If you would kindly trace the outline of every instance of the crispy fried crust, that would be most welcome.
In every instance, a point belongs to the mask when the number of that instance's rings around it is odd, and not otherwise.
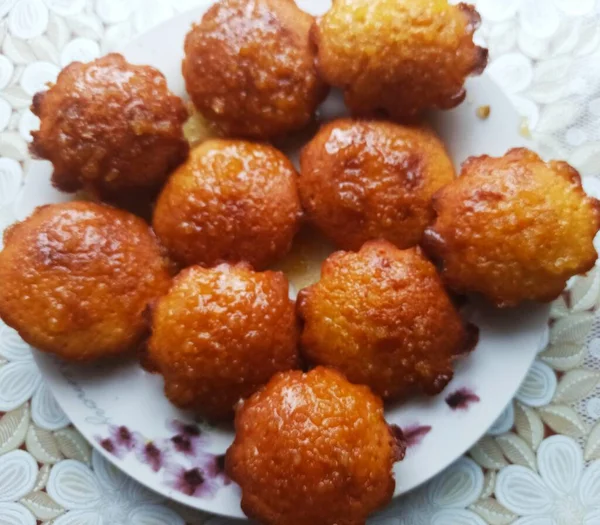
[[[320,282],[301,290],[298,299],[298,313],[305,323],[301,337],[302,352],[309,362],[333,367],[343,372],[350,381],[365,384],[385,399],[402,399],[419,392],[431,395],[439,393],[453,377],[452,361],[458,356],[472,350],[477,338],[477,328],[465,326],[446,293],[433,265],[417,249],[399,250],[386,241],[370,241],[364,245],[358,253],[336,252],[324,262]]]
[[[89,63],[74,62],[62,70],[55,84],[48,91],[35,94],[31,111],[41,119],[39,131],[33,132],[32,152],[38,156],[50,160],[54,166],[53,183],[60,190],[72,192],[84,187],[107,198],[132,189],[158,189],[172,169],[184,160],[188,151],[188,144],[183,135],[183,125],[187,118],[187,111],[182,100],[169,91],[164,76],[157,70],[149,66],[136,66],[129,64],[120,54],[111,54]]]
[[[230,140],[209,140],[194,148],[187,162],[172,175],[158,199],[153,219],[154,229],[175,260],[184,265],[199,264],[207,267],[223,261],[233,262],[248,261],[257,269],[263,269],[288,252],[299,225],[301,210],[296,185],[297,174],[289,160],[280,152],[269,145]]]
[[[148,357],[153,367],[164,376],[166,396],[177,406],[192,410],[212,420],[232,418],[234,405],[241,399],[247,397],[268,381],[274,373],[298,367],[297,337],[298,331],[293,302],[288,295],[288,281],[281,272],[255,272],[246,264],[233,265],[223,264],[210,270],[196,266],[186,269],[177,276],[168,294],[159,300],[153,312],[152,333],[148,347]]]
[[[332,85],[343,89],[347,105],[355,115],[370,115],[382,111],[394,118],[412,117],[429,108],[447,109],[458,105],[465,97],[464,81],[467,76],[481,73],[487,62],[487,51],[473,44],[472,36],[481,19],[473,7],[465,4],[449,5],[446,0],[334,0],[333,6],[313,27],[311,33],[318,48],[318,67],[325,80]]]
[[[260,391],[245,402],[237,411],[235,423],[236,437],[226,456],[226,471],[242,488],[242,508],[247,515],[267,525],[314,525],[318,524],[363,525],[368,515],[388,502],[392,497],[395,485],[391,471],[393,463],[404,456],[405,444],[395,439],[384,419],[382,402],[365,387],[351,384],[335,371],[319,367],[306,374],[298,371],[279,373]]]
[[[543,162],[537,154],[519,147],[498,158],[486,156],[472,157],[463,164],[461,176],[436,194],[434,201],[437,219],[424,235],[425,248],[442,262],[444,282],[459,292],[479,292],[499,307],[514,306],[525,300],[550,301],[559,295],[570,277],[590,270],[598,257],[592,242],[600,227],[600,201],[585,195],[578,172],[566,163],[561,161]]]
[[[264,139],[274,137],[301,128],[311,120],[317,106],[326,96],[327,88],[317,75],[315,64],[315,51],[309,39],[309,31],[313,18],[298,8],[292,0],[221,0],[210,8],[199,23],[194,25],[185,40],[185,57],[182,68],[188,92],[195,105],[204,116],[215,123],[227,135]]]
[[[167,264],[152,232],[142,220],[126,212],[103,205],[86,202],[71,202],[40,207],[28,219],[9,228],[4,235],[5,246],[0,256],[0,316],[5,323],[17,330],[23,339],[34,347],[70,360],[89,360],[121,353],[134,348],[148,331],[143,313],[149,303],[167,290],[170,280]]]
[[[435,218],[430,198],[439,189],[453,180],[455,176],[454,168],[441,141],[429,129],[399,125],[383,121],[341,119],[326,124],[303,150],[301,156],[301,174],[298,186],[303,207],[309,219],[341,249],[358,250],[366,240],[383,238],[403,249],[419,244],[425,227]]]

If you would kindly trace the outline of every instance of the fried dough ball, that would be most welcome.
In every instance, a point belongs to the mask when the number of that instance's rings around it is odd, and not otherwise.
[[[301,174],[298,184],[302,205],[309,219],[341,249],[358,250],[366,240],[383,238],[403,249],[419,244],[425,228],[435,217],[431,204],[431,195],[455,178],[454,169],[442,143],[429,129],[404,126],[382,121],[340,119],[325,125],[301,153]]]
[[[477,329],[471,325],[465,326],[446,293],[434,266],[423,256],[417,247],[401,251],[386,241],[368,241],[358,252],[335,252],[324,262],[320,281],[301,291],[298,297],[298,313],[305,323],[301,337],[301,349],[309,362],[338,369],[352,382],[365,384],[385,399],[396,400],[421,392],[430,395],[438,394],[453,377],[452,363],[458,356],[472,350],[477,339]]]
[[[111,198],[129,190],[157,190],[163,183],[171,170],[187,158],[188,144],[183,135],[183,127],[188,115],[183,101],[169,91],[164,75],[152,67],[130,65],[120,54],[110,54],[89,63],[74,62],[63,69],[54,85],[47,91],[35,95],[31,111],[41,119],[40,130],[32,133],[33,139],[32,150],[38,156],[51,161],[54,167],[53,184],[60,190],[73,192],[83,188],[103,197]]]
[[[184,265],[200,264],[207,267],[223,261],[234,262],[245,260],[258,269],[263,269],[288,252],[299,225],[301,210],[296,185],[297,174],[291,162],[279,151],[268,145],[241,141],[216,139],[206,141],[192,150],[189,159],[170,178],[158,199],[153,219],[154,229],[175,260]]]
[[[25,220],[10,227],[4,234],[4,249],[0,255],[0,316],[5,323],[18,331],[26,342],[39,349],[69,360],[85,361],[122,353],[136,347],[147,332],[147,322],[144,314],[148,304],[167,291],[170,281],[167,263],[151,230],[141,219],[127,212],[91,202],[70,202],[39,207]]]
[[[309,39],[309,32],[313,18],[298,8],[293,0],[221,0],[210,8],[199,23],[194,25],[185,40],[185,56],[182,69],[188,93],[198,110],[208,119],[212,121],[227,135],[259,139],[272,138],[301,128],[310,122],[317,107],[327,94],[327,88],[317,74],[315,63],[315,51]]]
[[[396,440],[384,419],[382,402],[365,387],[351,384],[337,371],[319,367],[307,373],[296,371],[277,374],[266,386],[240,406],[235,419],[236,438],[226,455],[225,467],[228,474],[242,489],[242,508],[247,515],[267,525],[314,525],[318,524],[363,525],[369,514],[390,501],[395,487],[392,471],[393,463],[404,456],[405,446],[403,440]]]
[[[277,372],[295,368],[299,365],[297,347],[298,329],[293,302],[288,295],[288,281],[282,272],[254,272],[245,262],[235,265],[223,264],[211,269],[194,266],[183,271],[175,279],[170,291],[158,301],[152,316],[152,334],[148,347],[148,361],[164,377],[166,394],[170,401],[179,407],[193,410],[197,413],[212,420],[232,418],[235,404],[261,387]]]
[[[347,105],[354,114],[371,115],[382,111],[393,118],[401,119],[414,116],[430,108],[448,109],[458,105],[465,97],[464,81],[467,76],[481,73],[487,62],[487,50],[473,44],[472,36],[481,19],[473,7],[465,4],[449,5],[447,0],[333,0],[333,6],[313,27],[312,34],[318,48],[318,67],[325,80],[332,85],[343,89]]]
[[[592,241],[600,228],[600,201],[585,195],[578,172],[566,163],[560,161],[544,162],[538,155],[524,148],[517,148],[498,158],[486,156],[472,157],[463,164],[461,176],[433,197],[438,219],[424,234],[425,247],[444,264],[442,277],[450,287],[460,292],[479,292],[500,307],[514,306],[527,300],[548,302],[559,295],[570,277],[590,270],[598,257]]]

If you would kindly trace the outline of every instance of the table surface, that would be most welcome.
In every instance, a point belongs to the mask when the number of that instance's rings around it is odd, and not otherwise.
[[[381,525],[567,525],[600,523],[600,320],[600,270],[596,267],[586,275],[572,280],[566,293],[553,304],[549,345],[537,358],[518,394],[486,436],[461,459],[429,483],[395,502],[369,522]],[[59,525],[169,525],[198,524],[223,525],[237,523],[177,506],[144,489],[106,463],[74,429],[54,401],[28,351],[15,351],[23,345],[15,333],[0,322],[0,523],[10,525],[48,524]],[[477,0],[483,23],[476,36],[490,49],[489,74],[500,84],[523,116],[523,130],[530,131],[542,156],[567,160],[580,171],[587,192],[600,199],[600,0]],[[30,133],[39,123],[29,109],[32,95],[57,76],[60,69],[73,60],[87,61],[118,48],[137,34],[170,17],[199,3],[195,0],[0,0],[0,232],[15,219],[14,209],[25,180],[34,165],[27,152]],[[69,483],[55,483],[58,468]]]

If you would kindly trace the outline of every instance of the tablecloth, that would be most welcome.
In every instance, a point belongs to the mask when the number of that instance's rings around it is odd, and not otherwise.
[[[370,522],[379,525],[551,525],[600,524],[600,320],[600,270],[596,267],[585,276],[573,279],[564,295],[553,304],[549,344],[539,355],[517,395],[485,437],[451,467],[424,486],[393,503]],[[198,524],[223,525],[235,522],[178,507],[141,487],[104,461],[70,424],[48,391],[28,349],[13,330],[0,324],[0,525],[52,524],[57,525],[167,525]],[[596,0],[477,0],[483,23],[476,37],[490,49],[489,74],[500,84],[523,116],[522,132],[532,136],[544,157],[565,159],[581,171],[586,190],[600,199],[600,2]],[[32,95],[57,76],[59,69],[74,60],[88,61],[123,45],[132,37],[180,11],[194,7],[198,0],[0,0],[0,230],[15,220],[14,208],[32,163],[28,153],[29,132],[39,123],[29,109]]]

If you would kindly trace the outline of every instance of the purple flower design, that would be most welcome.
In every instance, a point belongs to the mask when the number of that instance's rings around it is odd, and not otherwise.
[[[412,424],[401,429],[396,425],[392,425],[392,430],[396,433],[400,434],[403,438],[406,444],[406,447],[412,447],[420,444],[426,435],[431,431],[432,427],[430,426],[422,426],[418,424]]]
[[[188,456],[194,457],[199,455],[203,446],[206,445],[206,439],[197,425],[183,422],[177,420],[173,420],[167,425],[170,430],[177,433],[169,439],[171,447],[173,448],[175,452]]]
[[[125,451],[122,449],[116,447],[112,439],[108,438],[103,438],[99,436],[96,436],[96,440],[104,450],[113,455],[119,458],[123,458],[125,455]]]
[[[170,459],[171,453],[168,442],[165,440],[158,440],[156,441],[147,441],[138,443],[135,450],[137,459],[142,463],[147,464],[154,472],[158,472],[163,467],[167,465]]]
[[[165,469],[165,483],[169,486],[178,491],[189,496],[208,498],[212,497],[215,493],[223,484],[215,468],[217,463],[214,455],[204,455],[194,459],[191,465],[188,468],[178,464],[167,465]]]
[[[176,434],[185,435],[191,437],[200,437],[202,433],[201,429],[194,423],[189,423],[174,419],[167,422],[167,428],[172,432]]]
[[[221,474],[225,475],[225,454],[221,454],[223,455],[219,455],[215,456],[215,461],[217,474]]]
[[[128,452],[132,451],[143,438],[138,432],[133,432],[123,425],[119,426],[113,425],[109,425],[109,436],[104,438],[102,437],[95,437],[103,449],[115,456],[122,459]]]
[[[121,426],[111,425],[109,428],[109,434],[118,447],[124,448],[125,450],[130,451],[134,449],[136,445],[141,439],[141,435],[137,432],[131,432],[126,426],[122,425]]]
[[[102,448],[116,457],[123,458],[130,452],[134,452],[137,460],[148,466],[155,472],[163,471],[163,476],[167,485],[185,494],[197,497],[211,497],[218,488],[231,483],[224,470],[225,456],[205,453],[201,449],[208,444],[208,439],[196,424],[174,420],[167,422],[167,427],[175,434],[165,439],[150,440],[124,426],[109,425],[108,436],[96,436],[95,438]],[[184,466],[173,461],[173,455],[180,454],[188,458]]]
[[[217,480],[223,485],[229,485],[231,482],[225,471],[225,455],[224,454],[212,456],[212,459],[207,459],[205,466],[207,472],[209,476],[213,477]]]
[[[480,398],[473,391],[466,387],[462,387],[451,393],[445,398],[445,400],[449,407],[453,410],[467,410],[470,404],[475,403],[480,401]]]

